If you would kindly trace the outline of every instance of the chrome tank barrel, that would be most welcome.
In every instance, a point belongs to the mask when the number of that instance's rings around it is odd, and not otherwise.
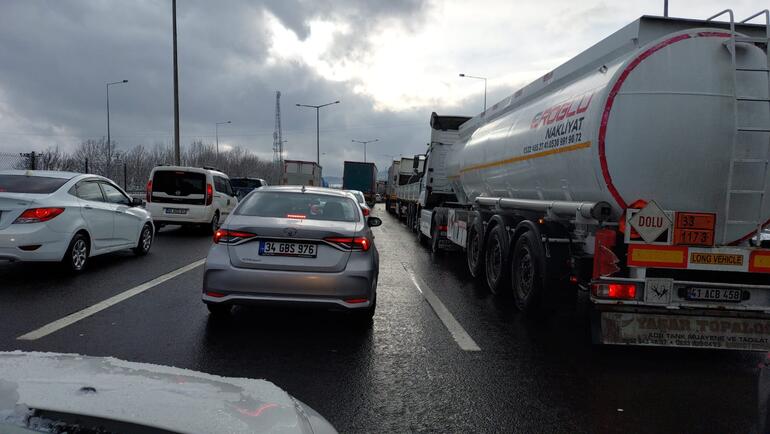
[[[730,34],[721,29],[700,28],[671,33],[587,71],[564,84],[558,84],[538,97],[486,122],[482,119],[475,131],[463,132],[448,163],[448,172],[461,199],[472,203],[478,196],[577,202],[609,202],[615,219],[636,200],[655,200],[663,209],[717,213],[717,234],[722,234],[736,120],[734,115],[735,97],[731,57],[726,45]],[[737,133],[736,157],[767,160],[769,135]],[[763,222],[770,218],[770,196],[760,210],[758,197],[734,197],[731,220],[760,217]],[[737,81],[737,94],[768,97],[767,74],[742,74]],[[738,66],[752,68],[767,68],[767,55],[756,45],[740,44],[736,52]],[[738,119],[753,124],[770,125],[770,104],[738,105]],[[743,168],[735,171],[733,184],[746,189],[765,189],[763,174]],[[752,224],[729,227],[726,242],[743,240],[756,229]]]

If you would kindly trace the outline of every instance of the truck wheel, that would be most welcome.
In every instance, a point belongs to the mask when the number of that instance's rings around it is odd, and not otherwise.
[[[534,232],[526,232],[519,237],[515,244],[513,256],[511,263],[512,287],[515,304],[520,311],[526,312],[538,309],[543,292],[544,276],[543,264],[544,258],[539,240],[536,241]]]
[[[436,254],[440,252],[439,243],[440,232],[438,229],[438,223],[435,221],[431,230],[431,241],[430,245],[432,253]]]
[[[425,244],[426,246],[427,237],[422,233],[418,223],[417,228],[417,235],[416,237],[419,244],[424,246]]]
[[[467,239],[466,259],[467,259],[468,270],[472,277],[477,278],[483,273],[483,255],[481,239],[481,232],[477,225],[471,225],[468,230]]]
[[[496,225],[490,232],[485,248],[485,273],[488,287],[493,294],[500,294],[507,286],[509,274],[509,267],[507,263],[509,244],[507,233],[502,225]]]

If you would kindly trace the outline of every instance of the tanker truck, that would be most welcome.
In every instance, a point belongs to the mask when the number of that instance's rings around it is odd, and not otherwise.
[[[716,348],[769,351],[770,347],[770,249],[755,247],[760,232],[770,221],[768,162],[770,155],[770,100],[767,10],[736,23],[729,9],[706,20],[696,20],[643,16],[557,68],[458,126],[446,167],[453,194],[436,200],[426,188],[422,191],[417,225],[420,239],[430,239],[433,250],[452,248],[463,251],[470,274],[484,279],[491,292],[511,294],[519,310],[549,312],[554,305],[583,291],[589,301],[592,340],[599,344]],[[764,24],[747,23],[762,17]]]

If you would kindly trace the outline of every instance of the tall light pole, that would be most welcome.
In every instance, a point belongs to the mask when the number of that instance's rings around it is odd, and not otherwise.
[[[352,142],[357,143],[363,144],[364,146],[364,162],[368,161],[367,160],[366,155],[366,145],[369,143],[377,142],[380,140],[378,139],[374,139],[372,140],[361,141],[357,140],[352,140]]]
[[[178,80],[177,42],[176,8],[176,0],[172,0],[172,17],[173,39],[173,76],[174,98],[174,153],[175,165],[181,165],[180,144],[179,115],[179,103]]]
[[[487,103],[487,78],[485,77],[473,76],[460,73],[459,76],[465,78],[479,79],[484,81],[484,111],[486,111]]]
[[[320,167],[320,140],[319,117],[319,109],[331,105],[340,103],[340,101],[338,100],[336,101],[321,105],[316,105],[296,104],[297,107],[303,107],[312,108],[316,109],[316,113],[317,139],[317,163]]]
[[[215,127],[216,147],[216,163],[218,166],[219,154],[219,150],[218,133],[218,129],[219,125],[227,124],[231,124],[231,121],[227,120],[229,121],[217,122],[215,123]]]
[[[107,107],[106,105],[107,111],[107,138],[108,150],[110,149],[111,145],[110,119],[109,96],[109,86],[113,85],[120,84],[128,83],[128,80],[123,80],[119,81],[106,83],[106,93]]]

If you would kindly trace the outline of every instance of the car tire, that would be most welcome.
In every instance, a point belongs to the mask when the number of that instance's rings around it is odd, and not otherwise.
[[[90,249],[90,244],[88,238],[82,233],[76,233],[70,243],[62,261],[62,263],[69,272],[76,273],[82,272],[88,264]]]
[[[509,251],[509,239],[504,227],[498,224],[490,231],[485,244],[485,256],[484,261],[487,286],[492,294],[500,294],[508,286],[510,267],[508,263]]]
[[[213,235],[219,227],[219,220],[220,216],[218,211],[216,211],[210,223],[206,226],[205,227],[205,233],[208,235]]]
[[[152,226],[148,223],[143,226],[143,227],[136,247],[132,249],[135,255],[140,256],[144,256],[148,254],[152,245],[154,232],[153,234]]]
[[[227,304],[211,303],[206,303],[207,308],[209,312],[210,317],[217,319],[221,319],[229,317],[233,306]]]
[[[427,243],[427,237],[422,233],[418,222],[417,233],[416,237],[418,242],[421,246],[425,246]]]
[[[542,252],[542,247],[533,232],[526,232],[519,237],[515,244],[511,264],[511,284],[515,305],[521,312],[529,312],[537,310],[540,306],[543,294],[545,280],[544,259]]]

